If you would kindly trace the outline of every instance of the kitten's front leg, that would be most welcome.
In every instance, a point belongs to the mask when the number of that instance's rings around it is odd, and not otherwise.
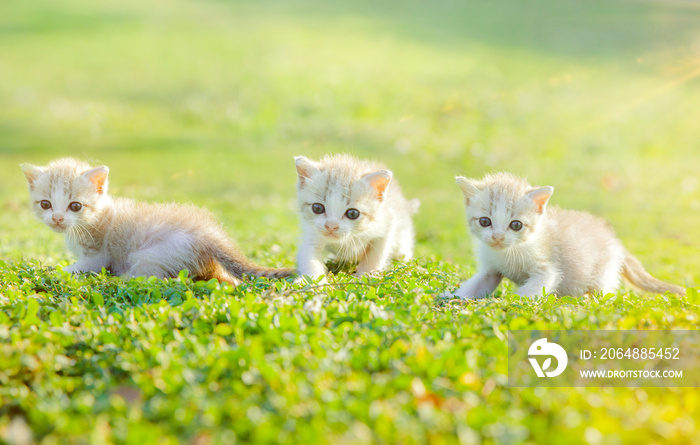
[[[98,273],[101,272],[102,268],[107,268],[108,264],[104,256],[93,256],[89,257],[81,257],[73,264],[63,268],[64,271],[70,273],[90,272],[94,272]]]
[[[359,262],[356,273],[357,276],[361,276],[370,273],[382,270],[385,268],[389,260],[390,252],[389,248],[390,244],[388,238],[380,238],[369,243],[368,247]]]
[[[323,261],[323,253],[324,245],[318,240],[311,237],[304,237],[299,250],[297,260],[297,267],[300,275],[295,281],[302,281],[304,276],[309,276],[315,279],[316,278],[323,276],[327,273],[327,269]],[[325,276],[323,281],[325,282]]]
[[[517,292],[518,295],[530,298],[534,298],[542,296],[544,291],[545,295],[554,291],[557,278],[557,275],[554,271],[546,270],[541,272],[534,274],[521,286],[519,288]]]
[[[454,295],[462,299],[479,299],[484,298],[493,292],[498,286],[503,277],[499,272],[492,270],[479,270],[476,275],[472,276],[469,280],[465,281],[455,293]]]

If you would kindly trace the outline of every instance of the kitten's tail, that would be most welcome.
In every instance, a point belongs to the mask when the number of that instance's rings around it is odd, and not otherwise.
[[[215,255],[216,259],[221,265],[226,270],[237,278],[242,278],[246,275],[253,275],[258,277],[277,278],[283,278],[291,275],[297,272],[292,268],[265,268],[254,263],[247,258],[240,252],[231,252],[219,248]]]
[[[653,277],[646,271],[640,261],[625,250],[622,268],[622,274],[625,279],[634,286],[647,291],[658,293],[670,292],[679,295],[685,295],[685,289],[679,286],[664,282]]]

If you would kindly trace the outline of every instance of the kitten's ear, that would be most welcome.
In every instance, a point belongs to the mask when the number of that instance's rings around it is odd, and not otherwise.
[[[458,175],[455,179],[458,186],[459,186],[463,193],[468,204],[470,198],[480,192],[480,188],[478,186],[478,182]]]
[[[21,168],[28,182],[31,190],[33,187],[34,183],[38,177],[42,175],[45,171],[41,168],[27,163],[22,163],[24,164],[20,164],[20,168]]]
[[[319,171],[318,166],[314,162],[303,156],[298,156],[294,158],[299,180],[299,184],[303,186],[306,179],[310,178],[313,174]]]
[[[393,176],[392,172],[388,170],[381,170],[374,173],[368,174],[362,178],[375,190],[377,199],[381,201],[383,199],[383,195]]]
[[[107,181],[109,170],[108,166],[99,166],[83,173],[82,176],[94,185],[95,191],[99,194],[106,193],[107,189]]]
[[[554,192],[554,188],[550,186],[546,186],[527,193],[527,198],[531,200],[533,204],[536,208],[539,213],[543,213],[549,200]]]

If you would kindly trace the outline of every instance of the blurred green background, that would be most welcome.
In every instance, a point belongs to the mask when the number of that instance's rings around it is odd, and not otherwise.
[[[505,330],[513,325],[557,329],[665,329],[698,327],[697,298],[619,295],[604,299],[552,299],[543,305],[523,305],[506,292],[499,298],[470,305],[438,303],[422,286],[454,286],[474,268],[456,175],[477,176],[504,169],[556,188],[552,204],[594,212],[610,221],[627,247],[659,278],[688,286],[697,285],[700,262],[700,3],[689,1],[297,1],[28,1],[0,2],[0,260],[10,263],[0,273],[17,280],[6,286],[0,330],[12,377],[8,388],[25,388],[24,396],[3,399],[26,409],[29,425],[49,440],[108,443],[127,421],[135,443],[143,443],[138,418],[110,418],[84,407],[82,397],[108,397],[116,384],[140,385],[145,393],[156,365],[132,352],[132,344],[148,343],[156,319],[165,333],[152,349],[177,349],[166,357],[198,378],[209,371],[200,362],[238,347],[260,357],[249,369],[287,365],[280,373],[319,391],[334,382],[340,401],[311,419],[296,407],[325,405],[310,390],[269,395],[264,385],[241,386],[237,359],[207,388],[198,383],[167,395],[168,409],[187,405],[183,423],[161,414],[157,391],[128,407],[154,424],[149,437],[198,443],[202,417],[230,408],[233,417],[264,412],[274,423],[294,417],[313,440],[334,440],[349,430],[360,444],[364,439],[475,443],[698,443],[698,389],[512,389],[505,387]],[[406,268],[395,282],[368,296],[340,291],[327,295],[255,293],[256,289],[200,292],[183,307],[181,297],[154,301],[149,286],[173,293],[186,284],[91,277],[78,279],[47,271],[24,272],[25,262],[53,265],[71,260],[61,238],[32,218],[20,162],[42,164],[66,155],[110,166],[111,194],[152,201],[190,202],[211,208],[251,258],[268,266],[293,266],[300,229],[296,217],[294,155],[316,156],[344,151],[382,161],[394,171],[406,195],[423,201],[416,219],[418,264],[432,269]],[[281,317],[286,324],[306,319],[305,328],[261,331],[231,310]],[[377,376],[389,379],[417,375],[410,391],[383,384],[343,393]],[[389,372],[370,373],[364,360],[379,352],[393,354]],[[326,325],[308,323],[307,302],[329,307]],[[278,437],[277,430],[295,428],[252,422],[250,437]],[[424,411],[426,394],[459,401],[452,412],[449,406]],[[77,361],[75,381],[53,365],[64,354]],[[34,374],[31,392],[25,385],[27,356],[49,375]],[[391,319],[366,321],[375,298]],[[325,351],[338,347],[338,367],[324,372]],[[16,411],[0,409],[0,443]],[[63,318],[74,324],[62,344],[49,340],[62,334]],[[382,406],[396,417],[367,420]],[[140,331],[112,317],[121,311]],[[337,403],[354,409],[335,419]],[[449,367],[421,374],[425,363]],[[45,420],[63,412],[61,426]],[[96,298],[104,288],[120,297]],[[82,381],[85,368],[97,383]],[[169,376],[180,377],[180,368],[172,366]],[[231,322],[212,334],[213,324]]]
[[[452,181],[455,174],[478,176],[490,171],[508,170],[556,188],[553,204],[591,211],[610,220],[627,246],[659,277],[677,282],[696,283],[700,238],[700,119],[697,111],[700,100],[700,7],[693,2],[575,1],[360,1],[348,2],[266,1],[244,2],[204,1],[64,1],[3,2],[0,8],[0,257],[13,261],[22,257],[50,263],[68,258],[60,238],[33,220],[28,209],[26,185],[17,164],[24,162],[42,164],[63,155],[110,165],[112,194],[156,201],[188,201],[212,208],[247,252],[259,261],[270,255],[272,263],[292,265],[299,231],[296,217],[294,155],[320,156],[325,153],[346,152],[383,161],[396,175],[408,196],[421,198],[423,206],[417,218],[418,256],[472,265],[460,193]]]

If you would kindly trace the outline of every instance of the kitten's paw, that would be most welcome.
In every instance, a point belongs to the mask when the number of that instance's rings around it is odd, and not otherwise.
[[[461,293],[459,289],[453,294],[453,298],[457,298],[463,300],[471,301],[472,300],[480,300],[485,298],[489,295],[487,294],[486,294],[479,296],[469,292],[462,292]]]
[[[541,298],[545,295],[542,288],[538,289],[526,287],[520,287],[515,293],[521,297],[526,298],[531,300],[535,300]]]
[[[440,299],[449,300],[455,299],[456,298],[460,298],[453,293],[448,291],[444,291],[442,292],[437,294],[436,297]]]
[[[67,273],[77,274],[81,272],[81,270],[74,264],[67,266],[62,268],[63,271]]]
[[[366,277],[373,278],[377,278],[381,276],[382,272],[379,270],[371,270],[373,271],[360,272],[358,271],[353,274],[354,277],[359,278]]]
[[[472,295],[460,295],[457,291],[453,292],[445,291],[438,294],[437,293],[437,297],[441,299],[452,300],[458,299],[467,301],[480,299],[485,297],[480,298]]]

